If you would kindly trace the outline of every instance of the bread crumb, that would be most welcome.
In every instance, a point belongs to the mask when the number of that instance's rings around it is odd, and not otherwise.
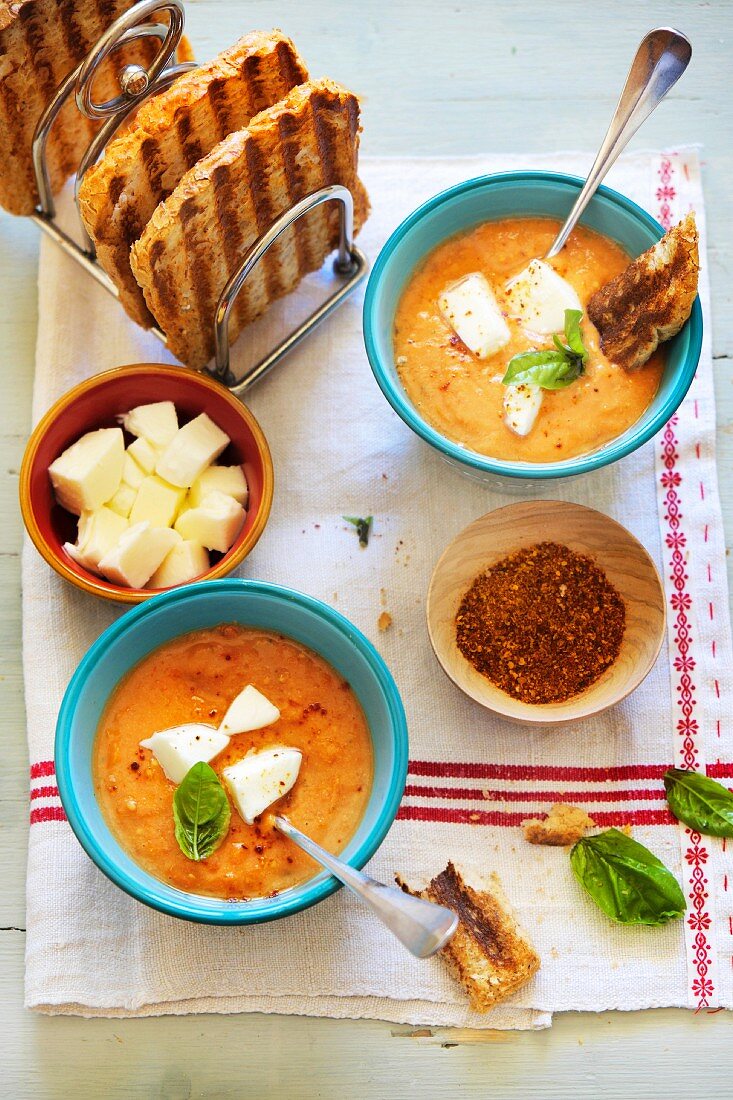
[[[531,819],[522,823],[525,838],[529,843],[554,846],[565,846],[574,844],[584,835],[586,830],[594,825],[592,818],[581,808],[561,803],[555,803],[545,820]]]
[[[378,629],[383,632],[388,630],[392,624],[392,616],[386,611],[382,611],[378,619]]]

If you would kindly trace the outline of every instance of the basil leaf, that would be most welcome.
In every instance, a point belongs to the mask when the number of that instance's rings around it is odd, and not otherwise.
[[[570,853],[571,866],[576,878],[603,912],[619,924],[661,925],[681,916],[686,908],[685,898],[676,879],[660,860],[643,845],[613,828],[597,835],[585,837],[576,843]]]
[[[581,310],[565,309],[565,335],[567,343],[571,352],[580,357],[583,365],[587,362],[588,357],[588,353],[583,343],[580,326],[580,322],[583,315]]]
[[[535,384],[546,390],[557,390],[568,387],[583,374],[588,355],[583,343],[580,329],[581,311],[567,309],[565,313],[565,334],[568,344],[564,345],[556,333],[552,337],[555,347],[551,349],[528,351],[514,356],[508,364],[506,373],[502,380],[503,384]]]
[[[231,814],[229,802],[222,784],[214,770],[206,762],[198,762],[192,766],[175,792],[173,799],[173,810],[175,837],[184,855],[191,860],[197,861],[207,858],[217,849],[228,832]]]
[[[372,515],[365,518],[348,516],[341,517],[356,528],[360,546],[364,549],[368,544],[373,519]]]
[[[671,811],[676,818],[697,831],[706,835],[733,837],[733,795],[726,787],[702,774],[693,771],[671,768],[664,774],[664,782],[667,800]]]

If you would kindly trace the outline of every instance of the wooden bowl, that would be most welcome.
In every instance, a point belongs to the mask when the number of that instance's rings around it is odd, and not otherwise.
[[[616,521],[593,509],[559,501],[532,501],[512,504],[488,513],[465,528],[443,553],[434,570],[427,598],[428,627],[434,651],[445,672],[461,690],[486,708],[506,718],[529,725],[545,725],[574,722],[594,716],[624,699],[643,681],[655,663],[664,637],[666,617],[664,590],[655,564],[641,543]],[[462,599],[475,577],[504,557],[541,541],[555,541],[594,559],[625,601],[626,626],[619,657],[593,685],[564,703],[526,704],[505,693],[472,666],[456,646],[455,618]]]
[[[56,502],[47,469],[54,459],[87,431],[117,425],[117,417],[138,405],[164,400],[173,400],[182,424],[204,412],[230,437],[231,442],[219,460],[222,464],[242,464],[250,491],[246,521],[237,539],[226,555],[214,555],[210,569],[196,580],[220,578],[231,572],[257,543],[269,516],[273,493],[273,465],[267,441],[253,414],[221,384],[202,374],[179,367],[156,364],[136,364],[101,373],[75,386],[53,405],[36,426],[27,444],[20,472],[20,503],[25,526],[38,551],[59,575],[83,591],[121,603],[138,603],[155,594],[154,590],[123,588],[80,567],[63,551],[63,542],[76,540],[77,519]]]

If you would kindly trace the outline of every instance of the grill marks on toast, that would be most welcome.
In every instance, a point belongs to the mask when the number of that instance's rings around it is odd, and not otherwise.
[[[338,85],[326,80],[300,85],[282,101],[254,118],[247,129],[229,135],[183,178],[170,197],[159,206],[131,252],[132,269],[144,292],[148,305],[167,337],[170,350],[183,362],[195,367],[203,367],[213,354],[213,319],[220,292],[255,240],[292,204],[328,183],[343,183],[355,195],[355,226],[358,231],[368,212],[368,197],[357,175],[359,112],[357,98]],[[233,310],[229,333],[233,342],[239,330],[262,313],[273,300],[291,291],[305,274],[318,268],[338,242],[338,210],[322,207],[283,234],[254,271]]]
[[[184,76],[142,106],[131,129],[110,142],[100,161],[87,172],[80,188],[80,205],[85,224],[97,247],[99,260],[118,286],[123,306],[137,322],[147,327],[154,321],[130,268],[130,246],[138,239],[159,203],[166,199],[186,173],[230,133],[244,128],[256,114],[280,100],[296,85],[307,79],[307,72],[292,42],[277,30],[269,33],[252,32],[207,64]],[[111,198],[110,186],[113,181],[122,181]]]
[[[31,214],[38,200],[32,168],[31,145],[37,123],[59,84],[78,64],[107,27],[133,4],[133,0],[21,0],[11,6],[6,3],[0,5],[0,146],[3,150],[3,167],[0,176],[0,204],[14,214]],[[75,169],[97,125],[82,115],[71,101],[64,107],[49,136],[47,157],[52,188],[55,193]],[[157,43],[139,42],[116,52],[101,68],[95,84],[95,97],[106,98],[118,93],[116,74],[123,65],[132,61],[149,64],[157,49]]]

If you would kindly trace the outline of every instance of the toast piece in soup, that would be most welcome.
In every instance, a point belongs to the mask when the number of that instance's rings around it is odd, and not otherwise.
[[[631,263],[622,273],[598,290],[588,301],[588,316],[599,331],[602,351],[611,361],[629,370],[637,369],[646,363],[660,344],[677,334],[689,317],[697,292],[699,265],[698,233],[694,213],[690,212],[679,225],[672,228],[654,245]]]
[[[253,244],[284,212],[311,193],[329,184],[344,184],[354,196],[354,229],[358,232],[369,211],[368,196],[357,174],[360,123],[358,99],[349,91],[328,79],[301,85],[273,107],[258,114],[246,128],[230,134],[186,174],[167,200],[158,206],[139,240],[131,248],[131,265],[149,308],[166,335],[169,349],[181,362],[195,368],[203,368],[214,352],[213,319],[222,290]],[[252,272],[233,307],[229,326],[231,339],[266,310],[271,302],[289,293],[307,273],[318,269],[339,240],[339,213],[332,202],[313,211],[282,235]]]
[[[529,981],[541,965],[540,958],[518,925],[505,896],[498,875],[491,874],[481,881],[474,877],[475,885],[470,885],[453,863],[449,863],[423,890],[412,890],[399,879],[402,889],[450,909],[459,916],[459,924],[454,937],[439,953],[466,992],[472,1007],[476,1012],[485,1013]]]

